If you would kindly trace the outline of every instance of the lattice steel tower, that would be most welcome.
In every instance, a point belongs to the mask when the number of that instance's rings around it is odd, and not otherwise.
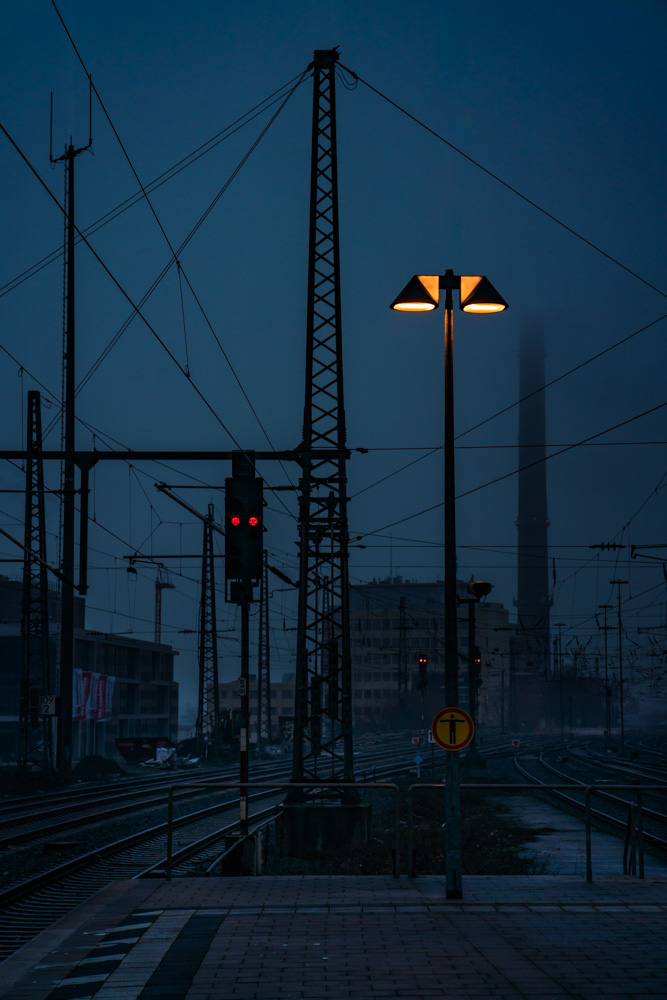
[[[317,50],[312,64],[314,81],[313,104],[305,400],[301,467],[299,525],[300,565],[297,640],[293,781],[353,781],[353,773],[348,575],[348,537],[346,479],[346,435],[343,392],[336,138],[335,77],[338,54],[336,50]]]
[[[18,762],[22,767],[34,762],[46,767],[53,766],[52,727],[52,715],[40,715],[41,697],[51,693],[48,611],[48,586],[46,564],[46,545],[44,499],[43,460],[30,453],[40,454],[42,447],[40,392],[28,391],[27,447],[25,505],[23,581],[23,597],[21,621],[22,652],[20,694],[20,732]]]
[[[204,521],[199,632],[199,682],[198,713],[196,723],[196,736],[199,752],[214,757],[219,756],[221,747],[220,702],[218,673],[217,629],[213,540],[214,505],[208,504],[208,518]]]

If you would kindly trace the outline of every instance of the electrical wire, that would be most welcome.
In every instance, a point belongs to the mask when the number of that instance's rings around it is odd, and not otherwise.
[[[619,428],[653,413],[667,406],[667,401],[660,404],[602,431],[588,437],[583,440],[503,475],[456,495],[457,500],[483,489],[503,480],[514,476],[527,469],[540,464],[574,449],[596,438]],[[384,531],[394,526],[443,507],[444,501],[432,505],[419,511],[385,525],[375,530],[354,535],[353,540],[358,542],[362,539]]]
[[[484,173],[589,247],[636,279],[662,296],[667,298],[667,293],[653,284],[611,255],[533,200],[525,195],[515,187],[504,180],[498,175],[448,140],[425,123],[353,71],[341,64],[341,68],[393,107]]]

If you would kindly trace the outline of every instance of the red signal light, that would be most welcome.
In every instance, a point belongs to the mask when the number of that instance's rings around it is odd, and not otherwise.
[[[232,526],[236,527],[240,525],[241,521],[240,517],[238,515],[234,515],[230,517],[230,522]]]
[[[258,518],[255,516],[250,516],[248,520],[248,524],[253,527],[257,526],[258,522]]]

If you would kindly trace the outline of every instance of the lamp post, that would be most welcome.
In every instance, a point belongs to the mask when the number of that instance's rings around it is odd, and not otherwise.
[[[440,289],[445,289],[444,344],[444,573],[445,695],[446,707],[458,707],[458,659],[457,636],[454,424],[453,367],[453,290],[460,292],[460,309],[465,312],[487,313],[503,311],[508,305],[484,276],[457,276],[449,268],[444,275],[415,275],[391,304],[392,309],[408,312],[432,311],[439,306]],[[457,751],[448,751],[446,755],[446,898],[462,899],[461,858],[460,786]]]

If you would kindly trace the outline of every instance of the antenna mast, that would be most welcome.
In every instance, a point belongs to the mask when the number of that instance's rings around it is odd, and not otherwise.
[[[63,465],[62,496],[62,515],[61,608],[59,663],[59,693],[60,699],[57,734],[57,767],[60,772],[68,772],[72,765],[72,710],[74,655],[74,572],[75,565],[74,546],[75,516],[75,389],[75,205],[74,162],[76,157],[91,147],[93,138],[89,136],[90,141],[85,147],[75,148],[71,141],[62,157],[54,158],[50,150],[50,163],[65,162],[67,199],[66,208],[65,272],[66,276],[64,345],[63,354],[64,376],[64,449],[66,456]]]

